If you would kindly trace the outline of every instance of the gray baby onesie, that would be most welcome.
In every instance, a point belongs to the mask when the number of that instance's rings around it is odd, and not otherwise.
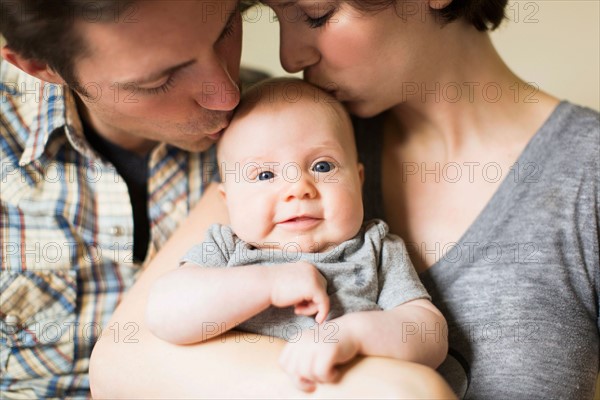
[[[249,265],[274,265],[289,262],[303,261],[313,264],[328,281],[327,292],[330,298],[330,312],[326,320],[330,320],[350,312],[391,309],[403,303],[416,299],[430,298],[420,281],[408,256],[403,241],[398,237],[389,233],[387,225],[378,219],[364,224],[359,233],[353,238],[321,253],[299,253],[293,243],[280,249],[258,249],[238,238],[229,226],[216,224],[211,226],[203,243],[195,246],[183,257],[182,263],[187,262],[204,267],[222,268]],[[237,326],[241,330],[289,339],[296,336],[299,330],[308,329],[316,323],[313,318],[295,315],[293,307],[281,308],[272,307]]]

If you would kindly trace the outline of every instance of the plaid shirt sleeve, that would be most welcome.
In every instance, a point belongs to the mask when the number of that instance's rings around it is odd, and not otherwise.
[[[1,132],[0,155],[0,366],[1,373],[0,391],[5,398],[89,397],[88,367],[91,351],[115,308],[142,268],[133,262],[133,217],[126,184],[113,167],[102,160],[85,141],[72,93],[62,87],[37,80],[2,61],[0,68],[0,126]],[[147,260],[160,248],[199,199],[205,187],[217,174],[214,149],[199,154],[186,152],[163,144],[153,150],[149,160],[148,205],[151,229],[151,237]],[[135,340],[136,327],[131,325],[129,340]]]

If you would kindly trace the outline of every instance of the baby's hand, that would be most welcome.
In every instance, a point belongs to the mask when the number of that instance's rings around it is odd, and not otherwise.
[[[279,364],[291,377],[297,387],[302,390],[308,392],[314,391],[317,383],[335,382],[338,378],[340,372],[335,366],[348,362],[356,356],[359,350],[359,343],[350,335],[341,334],[335,320],[320,326],[317,330],[310,329],[302,331],[302,335],[297,342],[290,342],[285,346],[279,359]]]
[[[315,319],[318,323],[322,323],[325,319],[329,311],[329,298],[326,291],[327,281],[313,265],[305,262],[292,263],[284,264],[270,268],[271,286],[271,305],[278,307],[285,307],[294,306],[296,314],[301,315],[310,316],[316,314]]]

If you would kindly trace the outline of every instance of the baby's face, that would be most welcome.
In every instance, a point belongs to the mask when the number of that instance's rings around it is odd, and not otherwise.
[[[363,209],[361,193],[363,167],[358,163],[350,124],[328,106],[308,100],[281,106],[261,106],[244,116],[235,119],[225,133],[219,145],[219,159],[225,197],[233,230],[243,240],[261,248],[278,248],[290,251],[319,252],[354,237],[362,225]]]

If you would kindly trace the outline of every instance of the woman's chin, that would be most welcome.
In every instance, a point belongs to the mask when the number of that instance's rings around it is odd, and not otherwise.
[[[358,117],[363,118],[370,118],[375,116],[381,113],[387,109],[374,104],[367,101],[355,100],[351,101],[346,101],[342,103],[350,113]]]

